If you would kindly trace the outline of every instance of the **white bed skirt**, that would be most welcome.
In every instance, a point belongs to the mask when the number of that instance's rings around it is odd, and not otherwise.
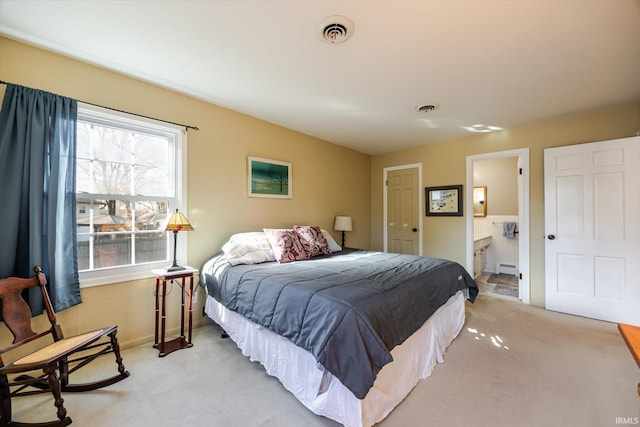
[[[446,349],[462,329],[465,319],[465,297],[462,291],[458,291],[426,321],[424,325],[403,343],[392,350],[393,361],[383,367],[365,398],[361,400],[356,398],[340,381],[322,367],[315,359],[312,354],[275,333],[248,320],[235,312],[227,309],[208,295],[205,305],[206,314],[222,327],[241,350],[243,355],[262,364],[268,374],[276,377],[299,401],[316,414],[324,416],[349,427],[368,427],[384,419],[408,394],[417,383],[431,374],[437,363],[443,363]]]

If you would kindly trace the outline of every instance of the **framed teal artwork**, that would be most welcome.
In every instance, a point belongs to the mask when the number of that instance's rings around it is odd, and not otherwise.
[[[248,172],[248,197],[256,197],[292,199],[292,164],[287,162],[256,157],[248,156],[248,162],[247,166]]]

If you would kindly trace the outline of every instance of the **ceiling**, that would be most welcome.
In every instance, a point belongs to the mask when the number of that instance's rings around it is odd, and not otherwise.
[[[640,101],[640,0],[492,0],[412,0],[366,0],[316,1],[312,0],[122,1],[0,0],[0,34],[5,36],[122,73],[371,155],[469,136],[478,124],[506,129],[552,118]],[[343,43],[329,44],[317,32],[324,17],[342,15],[353,22],[352,37]],[[427,104],[440,106],[431,112],[416,111],[416,107]]]

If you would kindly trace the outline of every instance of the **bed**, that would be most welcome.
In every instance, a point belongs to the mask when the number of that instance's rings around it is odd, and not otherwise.
[[[447,347],[459,333],[464,323],[465,299],[473,301],[478,293],[477,285],[462,266],[449,260],[344,248],[340,248],[328,233],[316,226],[302,226],[291,229],[265,229],[261,232],[241,233],[232,236],[219,253],[210,258],[201,269],[200,283],[206,290],[205,311],[251,360],[259,362],[310,410],[347,426],[370,426],[384,419],[395,406],[402,401],[420,379],[428,377],[437,363],[441,363]]]

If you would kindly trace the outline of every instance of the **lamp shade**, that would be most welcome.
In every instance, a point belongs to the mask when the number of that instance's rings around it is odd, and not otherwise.
[[[336,216],[335,219],[334,226],[334,230],[339,231],[352,231],[352,218],[349,216]]]
[[[176,209],[176,210],[171,216],[165,227],[165,231],[193,231],[194,229],[185,216]]]

